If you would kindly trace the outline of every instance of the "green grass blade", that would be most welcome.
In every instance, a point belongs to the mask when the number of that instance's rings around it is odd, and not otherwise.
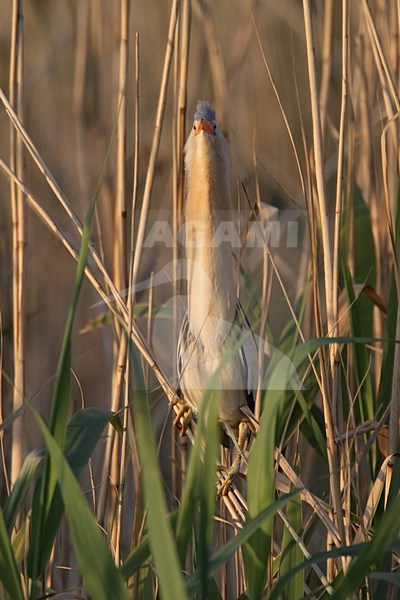
[[[118,111],[95,193],[92,200],[83,226],[81,243],[77,267],[70,305],[67,317],[59,360],[51,408],[50,423],[50,430],[60,447],[64,447],[69,409],[71,366],[71,349],[72,329],[79,297],[85,274],[85,270],[89,249],[91,224],[112,146],[115,135],[120,105]],[[55,501],[59,505],[59,499],[55,498],[56,482],[50,475],[50,471],[46,461],[44,466],[43,475],[37,483],[32,510],[30,545],[28,555],[28,571],[33,581],[38,578],[49,558],[49,549],[52,545],[52,541],[48,539],[49,521],[50,512]]]
[[[293,538],[289,530],[285,526],[282,544],[282,549],[279,572],[279,577],[283,576],[297,566],[303,563],[304,557],[302,552],[297,543]],[[288,582],[281,595],[281,600],[285,600],[285,598],[290,598],[294,600],[298,600],[302,598],[304,593],[304,572],[302,568]],[[289,500],[286,510],[286,516],[291,526],[299,536],[302,529],[302,517],[301,500],[299,496],[295,496],[293,499]]]
[[[71,418],[67,427],[64,454],[75,475],[78,476],[82,469],[87,463],[94,450],[95,446],[107,423],[114,417],[114,413],[96,408],[88,408],[76,412]],[[43,570],[48,559],[64,512],[64,505],[61,492],[54,478],[54,489],[48,511],[46,520],[43,524],[41,539],[42,543],[40,550],[40,556],[37,562],[38,574]],[[40,494],[42,490],[39,480],[35,490],[34,501],[35,506],[39,504],[37,510],[40,510]]]
[[[375,535],[371,542],[365,545],[359,556],[350,566],[346,574],[336,588],[331,600],[338,600],[344,598],[351,597],[351,594],[357,590],[362,581],[368,574],[372,565],[379,562],[382,556],[389,548],[392,542],[397,535],[400,527],[400,498],[398,498],[386,512],[376,530]]]
[[[20,527],[15,535],[12,540],[12,546],[15,559],[17,565],[20,569],[22,562],[26,556],[27,548],[27,533],[29,525],[29,517],[27,517]]]
[[[378,393],[377,405],[386,407],[391,398],[393,373],[394,358],[395,344],[386,340],[383,345],[383,351],[381,376]],[[395,278],[395,269],[392,267],[390,282],[389,294],[387,306],[387,316],[385,326],[385,338],[393,340],[396,335],[397,314],[398,304],[397,290]],[[395,242],[399,247],[400,237],[400,212],[399,208],[400,200],[400,186],[399,184],[397,197],[397,201]]]
[[[95,408],[89,408],[75,412],[67,427],[65,453],[74,473],[78,474],[87,462],[107,422],[115,415],[111,412]],[[19,510],[26,496],[29,486],[36,474],[45,454],[43,446],[32,450],[25,460],[17,480],[4,506],[4,518],[10,534]]]
[[[44,448],[36,448],[28,454],[24,461],[21,471],[11,491],[10,495],[7,499],[4,506],[4,517],[9,534],[10,534],[19,511],[28,491],[30,483],[35,476],[42,462],[44,454]]]
[[[151,557],[150,536],[148,533],[132,552],[128,556],[120,568],[120,570],[125,580],[128,581],[142,566]],[[179,511],[176,511],[168,516],[168,520],[172,529],[176,528]]]
[[[219,428],[217,414],[218,394],[221,374],[225,366],[252,334],[250,329],[241,335],[239,339],[232,340],[232,344],[224,353],[221,363],[209,379],[202,401],[198,422],[195,444],[192,450],[182,500],[182,506],[179,512],[177,530],[177,547],[182,566],[185,558],[192,527],[193,515],[193,507],[198,497],[199,499],[200,514],[196,538],[196,556],[201,574],[200,581],[200,597],[206,598],[209,578],[208,568],[213,528],[213,517],[216,500],[216,459],[219,442]],[[201,449],[204,442],[204,451]]]
[[[368,574],[368,578],[383,581],[390,583],[394,583],[396,586],[400,587],[400,574],[396,573],[388,572],[381,572],[377,571],[379,572],[372,572]]]
[[[323,414],[320,408],[314,404],[310,406],[307,402],[302,392],[298,392],[297,399],[303,413],[304,419],[300,426],[301,431],[321,457],[327,462],[326,442],[323,431],[323,427],[324,423],[323,418]]]
[[[0,507],[0,580],[10,595],[13,600],[19,600],[24,598],[20,578],[11,543],[4,518],[3,512]]]
[[[276,422],[278,407],[283,393],[267,390],[264,401],[264,408],[261,420],[260,428],[249,459],[247,479],[248,519],[252,520],[269,506],[273,505],[275,494],[275,482],[274,457]],[[268,571],[268,565],[271,549],[271,539],[273,528],[273,512],[271,518],[264,520],[261,526],[248,541],[244,548],[244,553],[248,586],[248,594],[250,599],[260,598],[266,583]]]
[[[89,211],[84,227],[80,252],[70,308],[68,314],[57,371],[50,418],[50,429],[60,447],[64,447],[68,417],[70,393],[71,344],[72,328],[80,292],[83,281],[88,251],[91,217],[92,211]],[[59,505],[59,498],[56,492],[56,479],[50,476],[50,470],[46,462],[43,474],[37,484],[38,488],[35,492],[32,509],[31,540],[28,556],[28,570],[32,579],[36,581],[49,558],[53,540],[48,538],[49,529],[53,529],[49,523],[49,516],[55,504]]]
[[[65,455],[74,473],[78,475],[82,469],[87,463],[94,450],[97,443],[105,427],[115,416],[113,412],[97,408],[88,408],[76,411],[68,423],[65,447]]]
[[[161,476],[158,463],[155,443],[147,401],[144,390],[140,360],[135,350],[131,347],[133,370],[136,382],[136,396],[134,405],[135,427],[139,452],[142,464],[142,471],[144,494],[148,513],[150,544],[161,591],[162,597],[166,599],[171,598],[178,598],[183,600],[187,597],[180,568],[178,555],[167,516],[167,509],[162,486]]]
[[[357,388],[360,388],[360,402],[356,402],[360,407],[360,414],[362,422],[374,418],[375,411],[370,370],[370,360],[367,349],[365,344],[355,344],[354,349],[355,376]],[[351,332],[353,336],[364,336],[363,324],[359,310],[359,303],[355,299],[355,295],[350,273],[349,269],[346,262],[342,260],[342,269],[345,286],[350,308],[350,322]]]
[[[198,561],[201,578],[200,597],[205,600],[208,592],[208,573],[214,523],[213,516],[215,511],[216,497],[216,460],[219,443],[217,411],[217,399],[214,391],[207,391],[202,403],[202,409],[204,416],[204,427],[202,433],[205,445],[200,481],[200,508],[199,529],[197,537],[198,541],[196,557]]]
[[[344,556],[356,557],[359,556],[363,549],[366,547],[367,543],[361,543],[350,546],[335,548],[331,550],[318,553],[300,563],[278,579],[271,592],[269,600],[280,600],[282,597],[282,593],[289,581],[301,571],[303,571],[308,568],[313,564],[325,563],[328,558],[334,559]],[[339,583],[342,578],[342,571],[340,573],[332,584],[332,588]]]
[[[263,525],[264,521],[273,517],[278,509],[283,507],[289,500],[299,493],[298,489],[288,494],[284,495],[262,511],[252,520],[248,520],[243,528],[210,558],[208,566],[208,578],[213,577],[217,572],[231,557],[238,549],[245,544],[258,529]],[[198,569],[186,578],[186,585],[188,594],[191,597],[197,593],[201,584],[201,571]]]
[[[195,509],[203,486],[202,482],[204,477],[204,469],[202,465],[202,441],[210,439],[205,436],[207,429],[205,421],[207,417],[206,405],[208,404],[206,397],[199,414],[194,443],[190,453],[189,461],[186,473],[181,503],[177,516],[176,537],[176,544],[181,566],[183,569],[185,562],[187,550],[192,533],[194,522]],[[214,454],[213,472],[214,482],[212,486],[215,501],[215,473],[216,463]],[[217,420],[214,406],[213,414],[216,424]]]
[[[176,538],[176,546],[182,570],[185,564],[187,550],[192,533],[193,523],[193,517],[199,493],[201,470],[201,456],[202,426],[204,419],[204,412],[200,411],[196,432],[194,443],[190,453],[190,457],[185,475],[185,480],[182,495],[181,504],[177,515]]]
[[[86,501],[72,470],[62,452],[57,442],[46,426],[38,413],[34,412],[36,418],[44,437],[49,456],[49,467],[52,476],[58,481],[60,488],[75,556],[83,577],[85,585],[90,595],[97,600],[108,600],[109,598],[128,599],[129,595],[121,574],[114,564],[102,535]]]

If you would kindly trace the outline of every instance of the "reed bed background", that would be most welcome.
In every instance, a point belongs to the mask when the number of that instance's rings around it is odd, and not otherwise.
[[[0,580],[4,597],[179,598],[398,598],[400,525],[398,444],[400,387],[400,308],[398,184],[399,160],[400,5],[395,1],[334,2],[173,0],[164,2],[83,0],[78,3],[5,1],[0,26],[0,211],[0,322],[1,328],[0,447],[1,451]],[[184,304],[183,249],[176,236],[183,219],[184,188],[183,149],[198,98],[211,101],[231,148],[231,190],[243,241],[253,225],[271,233],[264,247],[238,250],[238,292],[259,342],[261,374],[256,406],[256,434],[249,442],[242,476],[226,498],[216,502],[216,466],[230,459],[220,447],[212,384],[205,394],[204,409],[183,440],[172,426],[176,387],[173,356]],[[174,243],[146,244],[154,223],[167,223]],[[290,222],[297,222],[295,248],[284,243]],[[279,223],[278,240],[267,226]]]

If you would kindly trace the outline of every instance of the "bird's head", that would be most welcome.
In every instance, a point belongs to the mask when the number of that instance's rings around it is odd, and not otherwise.
[[[214,110],[208,102],[200,99],[197,103],[197,109],[194,118],[193,130],[195,135],[199,135],[203,132],[209,135],[216,135],[217,126],[215,114]]]
[[[189,176],[195,172],[199,173],[205,169],[210,172],[219,169],[220,171],[219,177],[227,180],[228,172],[228,145],[222,132],[218,126],[214,109],[211,106],[207,101],[199,100],[197,103],[196,111],[194,115],[193,125],[185,147],[185,163],[186,171]]]
[[[216,120],[215,112],[209,103],[203,100],[198,100],[192,127],[185,148],[185,166],[187,198],[191,200],[192,205],[201,206],[207,204],[206,200],[212,194],[212,209],[217,210],[230,210],[229,171],[229,151],[227,142]]]

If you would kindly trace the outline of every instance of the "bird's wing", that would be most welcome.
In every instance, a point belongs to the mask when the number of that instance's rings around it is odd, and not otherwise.
[[[238,354],[240,359],[245,387],[247,393],[249,406],[253,407],[258,383],[258,352],[256,342],[249,323],[241,306],[238,300],[235,317],[229,336],[231,340],[231,344],[235,346],[239,345]],[[182,386],[183,381],[183,377],[190,382],[189,388],[198,389],[202,388],[204,374],[200,373],[188,363],[193,363],[197,365],[202,364],[205,360],[202,347],[197,341],[190,329],[188,313],[186,313],[182,322],[177,347],[177,372],[179,385]],[[187,388],[188,381],[185,382]]]
[[[256,342],[250,325],[238,299],[236,312],[235,321],[241,331],[241,333],[245,338],[240,347],[240,356],[245,375],[248,393],[255,395],[258,385],[258,352]]]

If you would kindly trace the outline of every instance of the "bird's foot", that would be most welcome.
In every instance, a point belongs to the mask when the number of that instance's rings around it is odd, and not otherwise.
[[[227,496],[231,488],[233,482],[239,473],[240,469],[240,464],[235,460],[230,467],[226,468],[222,467],[224,471],[226,471],[225,475],[222,480],[217,483],[217,498],[220,499],[224,496]]]
[[[173,423],[176,428],[180,431],[180,437],[184,437],[186,433],[189,424],[191,420],[193,415],[193,411],[187,402],[181,400],[175,402],[175,405],[179,405],[179,410],[174,419]]]
[[[236,445],[237,449],[235,457],[229,468],[223,468],[226,472],[225,477],[217,485],[217,498],[219,499],[229,493],[232,483],[239,473],[241,466],[243,454],[243,450],[249,431],[247,422],[241,421],[239,425],[239,430]]]

